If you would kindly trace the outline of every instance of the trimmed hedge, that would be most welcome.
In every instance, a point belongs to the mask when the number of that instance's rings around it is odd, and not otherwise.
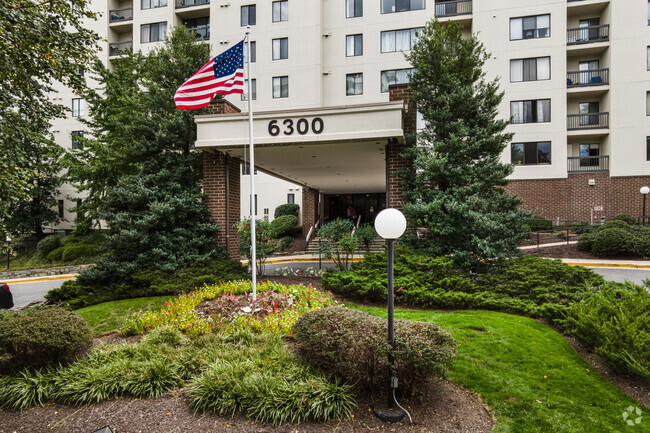
[[[51,235],[44,238],[38,242],[37,246],[37,250],[41,255],[46,256],[52,251],[56,249],[61,246],[61,238],[56,235]]]
[[[0,320],[0,352],[10,353],[13,362],[19,365],[27,365],[34,366],[69,362],[89,348],[92,342],[92,330],[83,318],[73,312],[57,308],[36,310],[30,309],[2,316],[4,320]]]
[[[300,207],[298,204],[289,203],[283,204],[275,208],[274,214],[274,218],[278,218],[282,216],[288,215],[292,215],[299,219]]]
[[[387,341],[387,321],[357,310],[352,310],[342,307],[329,307],[304,314],[294,325],[293,332],[298,352],[302,358],[329,373],[364,390],[378,391],[386,388],[386,380],[390,374],[388,359],[390,347]],[[426,380],[433,377],[442,377],[455,360],[456,341],[451,335],[432,323],[395,320],[395,375],[399,378],[401,391],[407,395],[415,394]]]
[[[270,228],[273,238],[278,239],[288,236],[292,235],[295,231],[298,224],[298,217],[291,215],[284,215],[274,219],[270,224]]]
[[[599,227],[592,232],[581,235],[578,241],[578,249],[588,251],[597,256],[603,257],[617,255],[631,255],[645,258],[650,257],[650,227],[645,227],[630,223],[633,219],[626,215],[620,215],[613,220]]]

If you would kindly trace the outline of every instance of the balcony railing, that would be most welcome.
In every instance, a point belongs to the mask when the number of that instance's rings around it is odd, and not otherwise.
[[[109,10],[109,17],[110,23],[115,23],[124,21],[128,21],[133,19],[133,8],[125,8],[121,9]]]
[[[609,128],[608,119],[609,121],[609,112],[603,112],[601,113],[571,114],[567,115],[567,130],[573,130],[594,129],[601,128]]]
[[[567,162],[568,164],[567,169],[569,173],[590,172],[594,172],[609,171],[609,156],[603,156],[573,157],[568,157]]]
[[[609,39],[609,24],[604,25],[567,29],[567,45],[572,45],[592,43],[608,41]]]
[[[176,0],[175,5],[176,8],[192,7],[193,6],[205,5],[210,4],[210,0]]]
[[[125,54],[128,49],[132,49],[133,44],[132,41],[125,41],[123,42],[113,43],[109,43],[109,57],[115,56],[119,56]]]
[[[438,17],[445,17],[470,14],[472,13],[472,0],[457,0],[453,1],[435,2],[435,15]]]
[[[187,29],[190,33],[195,32],[196,32],[195,36],[197,41],[208,41],[210,37],[210,27],[208,24],[207,26],[193,27]]]
[[[609,71],[608,67],[603,69],[598,69],[582,71],[573,71],[567,72],[567,87],[571,88],[576,87],[597,86],[609,84]]]

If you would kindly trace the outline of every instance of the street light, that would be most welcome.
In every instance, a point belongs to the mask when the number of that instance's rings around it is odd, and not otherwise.
[[[388,340],[390,345],[389,360],[390,375],[389,380],[388,409],[374,408],[374,414],[384,421],[399,422],[405,416],[404,412],[394,409],[397,404],[394,394],[394,389],[397,388],[397,378],[393,376],[394,372],[394,361],[393,352],[395,348],[394,337],[394,283],[393,279],[394,259],[394,253],[393,244],[395,240],[402,236],[406,229],[407,223],[403,214],[397,209],[389,208],[380,212],[375,219],[375,229],[379,236],[387,241],[388,266]]]
[[[10,245],[12,240],[9,235],[6,236],[7,248],[7,270],[11,269],[10,268]]]
[[[643,196],[643,221],[642,225],[645,225],[646,215],[646,197],[649,192],[650,192],[650,188],[648,186],[644,186],[640,188],[640,192]]]

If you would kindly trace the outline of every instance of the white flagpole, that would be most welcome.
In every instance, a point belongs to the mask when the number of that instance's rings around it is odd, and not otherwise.
[[[252,80],[250,72],[251,55],[250,40],[250,26],[247,26],[247,65],[248,87],[248,98],[249,138],[249,150],[250,154],[249,161],[250,191],[250,211],[251,233],[251,262],[252,284],[252,301],[256,302],[256,282],[257,278],[256,259],[256,235],[255,212],[255,186],[254,177],[255,173],[254,158],[253,129],[252,94]]]

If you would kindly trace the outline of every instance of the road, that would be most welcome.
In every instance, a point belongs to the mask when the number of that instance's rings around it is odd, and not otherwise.
[[[32,303],[44,300],[44,295],[50,290],[60,287],[63,282],[73,278],[72,276],[56,276],[30,281],[15,282],[7,281],[14,296],[15,309]],[[650,269],[612,268],[593,268],[591,269],[601,275],[608,280],[621,282],[625,280],[629,280],[640,286],[645,278],[650,278]],[[267,275],[281,275],[289,270],[296,271],[305,271],[309,268],[319,269],[318,261],[313,262],[271,263],[266,265],[266,271]],[[334,268],[334,264],[330,262],[322,262],[322,269]]]
[[[7,281],[14,298],[14,309],[25,306],[33,302],[43,301],[46,293],[51,290],[60,287],[65,281],[75,278],[72,276],[58,276],[54,277],[43,277],[44,278],[30,281],[24,280],[18,280],[19,282],[15,282]],[[44,280],[47,278],[51,279]]]

